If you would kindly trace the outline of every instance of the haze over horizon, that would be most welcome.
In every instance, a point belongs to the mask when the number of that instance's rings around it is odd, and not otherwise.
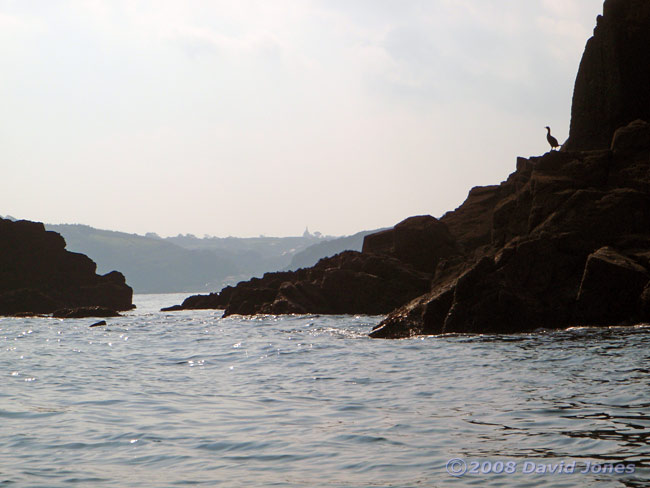
[[[301,235],[305,228],[328,235],[344,235],[392,225],[412,215],[429,214],[438,217],[461,204],[472,186],[498,184],[514,170],[517,156],[541,155],[549,150],[544,126],[548,125],[561,143],[568,137],[573,84],[582,53],[602,8],[602,0],[543,0],[531,3],[512,0],[347,1],[100,1],[23,2],[0,0],[0,57],[2,61],[0,135],[2,173],[0,214],[50,223],[79,223],[120,232],[228,236]]]

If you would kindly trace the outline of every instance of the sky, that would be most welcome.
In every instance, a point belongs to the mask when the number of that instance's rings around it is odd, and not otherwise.
[[[516,157],[541,155],[549,149],[544,128],[548,124],[561,143],[568,137],[573,86],[582,52],[602,9],[602,0],[149,0],[0,0],[0,214],[49,223],[77,223],[132,233],[185,234],[244,237],[301,235],[306,226],[327,235],[344,235],[392,225],[412,215],[428,214],[438,217],[460,205],[473,186],[499,184],[515,169]]]

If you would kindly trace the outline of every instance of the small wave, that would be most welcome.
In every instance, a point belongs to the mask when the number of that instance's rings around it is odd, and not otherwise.
[[[48,417],[55,416],[59,414],[63,413],[63,410],[51,409],[38,409],[38,407],[36,411],[12,411],[0,410],[0,418],[15,419],[35,419]]]

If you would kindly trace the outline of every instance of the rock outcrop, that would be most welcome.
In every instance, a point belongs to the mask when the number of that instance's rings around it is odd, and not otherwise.
[[[572,151],[608,147],[615,130],[637,119],[650,121],[650,25],[650,3],[646,0],[607,0],[604,4],[603,15],[598,17],[594,35],[587,43],[575,83],[572,106],[570,136],[563,148]]]
[[[439,261],[444,258],[459,254],[456,241],[449,231],[446,225],[431,215],[411,217],[397,224],[394,228],[368,235],[364,239],[362,250],[362,254],[376,254],[392,257],[410,265],[416,269],[433,274]]]
[[[338,314],[384,314],[428,290],[431,274],[415,270],[412,266],[392,257],[365,254],[354,251],[346,251],[333,257],[321,259],[314,267],[288,272],[266,273],[263,277],[240,283],[234,287],[227,287],[217,294],[190,296],[180,306],[168,307],[164,311],[188,309],[225,309],[224,315],[265,313],[272,314],[305,313]]]
[[[635,121],[615,132],[611,149],[574,152],[550,152],[543,156],[518,160],[517,171],[497,188],[489,187],[489,193],[499,197],[484,200],[482,210],[470,199],[445,218],[463,220],[454,214],[468,215],[465,205],[472,206],[474,215],[484,215],[478,222],[491,221],[490,244],[483,247],[477,239],[475,249],[466,247],[463,261],[440,261],[433,279],[431,291],[394,311],[371,332],[372,337],[396,338],[414,335],[458,332],[481,333],[507,333],[543,328],[555,328],[578,324],[609,325],[650,320],[647,298],[650,272],[650,123]]]
[[[116,271],[101,276],[96,274],[96,264],[85,255],[70,252],[65,249],[65,241],[58,233],[46,231],[42,223],[0,219],[0,315],[29,314],[47,314],[60,309],[99,306],[114,310],[127,310],[132,308],[132,290],[126,283],[123,275]]]
[[[272,273],[213,295],[188,298],[179,308],[225,308],[227,313],[380,313],[393,306],[398,306],[369,334],[373,337],[398,338],[421,334],[460,333],[508,333],[581,324],[616,324],[650,320],[650,16],[650,3],[645,0],[607,0],[593,38],[588,42],[575,85],[570,136],[562,151],[552,151],[540,157],[517,158],[516,171],[499,185],[473,188],[462,206],[438,219],[428,216],[412,217],[388,230],[366,236],[362,253],[345,253],[319,262],[315,267],[291,273]]]
[[[608,247],[603,247],[588,256],[581,281],[576,302],[576,316],[582,322],[603,325],[615,323],[623,318],[643,315],[642,306],[642,293],[650,278],[647,269],[633,260]]]

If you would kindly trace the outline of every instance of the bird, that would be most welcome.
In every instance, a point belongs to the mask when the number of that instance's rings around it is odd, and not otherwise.
[[[551,135],[551,132],[550,127],[546,126],[547,132],[547,140],[551,147],[551,150],[560,147],[560,146],[557,139]]]

